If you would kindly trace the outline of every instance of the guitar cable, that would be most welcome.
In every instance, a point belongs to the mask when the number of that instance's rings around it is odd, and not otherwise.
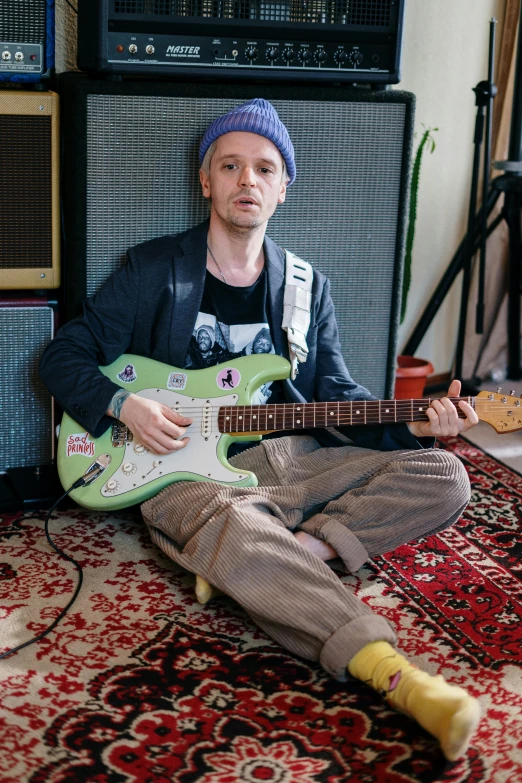
[[[45,521],[44,530],[47,540],[53,549],[66,560],[72,563],[78,572],[78,583],[71,599],[47,629],[38,635],[23,643],[0,654],[0,660],[40,640],[49,634],[59,623],[68,611],[75,601],[79,593],[83,583],[83,571],[81,565],[69,555],[55,545],[50,536],[48,528],[52,513],[57,507],[73,490],[86,486],[94,481],[105,469],[108,466],[97,459],[80,478],[75,481],[72,485],[52,506],[48,512]]]

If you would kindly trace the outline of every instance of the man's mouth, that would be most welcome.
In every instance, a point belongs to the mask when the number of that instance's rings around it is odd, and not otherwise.
[[[236,205],[237,204],[244,205],[257,205],[257,201],[255,199],[248,197],[243,197],[235,200]]]

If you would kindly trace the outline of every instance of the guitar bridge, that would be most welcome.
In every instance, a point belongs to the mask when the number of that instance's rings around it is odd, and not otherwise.
[[[112,425],[111,443],[113,447],[125,447],[126,444],[133,441],[133,434],[121,421],[117,420]]]

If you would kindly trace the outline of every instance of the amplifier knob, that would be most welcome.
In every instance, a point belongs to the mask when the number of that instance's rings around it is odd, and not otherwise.
[[[301,49],[298,53],[298,58],[300,61],[304,63],[308,61],[311,57],[311,51],[308,49]]]
[[[350,63],[354,65],[360,65],[363,59],[363,56],[361,52],[357,50],[355,50],[350,53],[349,59]]]
[[[247,59],[252,60],[253,60],[257,59],[258,53],[258,49],[253,46],[249,46],[245,51],[245,55]]]
[[[11,53],[8,51],[3,51],[2,54],[2,60],[7,61],[9,61],[11,58]]]
[[[348,57],[347,53],[343,50],[337,50],[334,54],[334,58],[335,62],[341,64],[345,63],[348,58]]]
[[[24,56],[23,52],[19,51],[18,50],[15,54],[15,60],[19,62],[23,61],[24,60]]]
[[[132,55],[133,54],[137,53],[138,49],[137,45],[135,44],[130,44],[129,47],[129,51]]]
[[[154,54],[155,50],[155,47],[152,45],[150,44],[146,46],[146,50],[145,50],[147,54]]]
[[[282,52],[282,56],[283,58],[287,63],[292,61],[294,58],[294,50],[290,47],[285,47]]]
[[[277,59],[278,55],[278,49],[275,47],[269,47],[266,51],[266,58],[269,60],[273,61]]]
[[[315,59],[318,63],[322,63],[326,61],[327,57],[327,52],[323,49],[319,49],[315,54]]]

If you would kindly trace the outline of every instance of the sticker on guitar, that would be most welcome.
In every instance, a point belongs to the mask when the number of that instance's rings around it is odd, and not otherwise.
[[[217,385],[220,389],[225,388],[235,389],[239,384],[241,379],[241,374],[236,368],[230,367],[226,367],[219,372],[216,378]]]
[[[78,454],[83,456],[94,457],[95,451],[95,442],[89,439],[89,433],[84,432],[82,433],[75,433],[68,435],[66,443],[66,456],[69,457]]]

